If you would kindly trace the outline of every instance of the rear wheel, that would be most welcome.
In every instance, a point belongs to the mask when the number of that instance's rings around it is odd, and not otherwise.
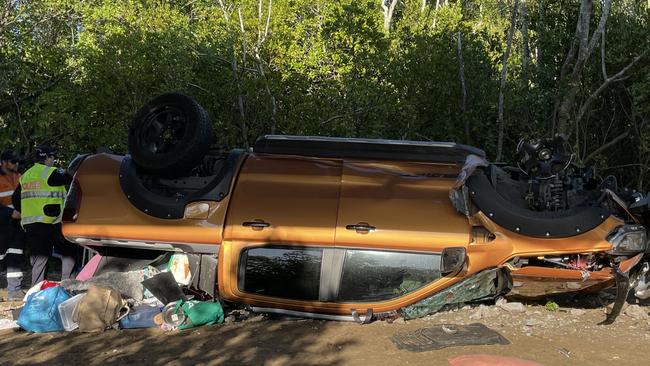
[[[129,151],[136,165],[152,174],[168,177],[172,177],[184,175],[201,162],[204,155],[208,152],[213,140],[213,128],[207,113],[196,101],[189,97],[178,93],[168,93],[156,97],[138,110],[130,126],[128,142]]]

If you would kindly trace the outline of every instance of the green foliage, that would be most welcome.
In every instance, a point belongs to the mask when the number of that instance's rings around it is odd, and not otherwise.
[[[545,307],[546,310],[551,312],[555,312],[559,310],[559,305],[555,302],[551,300],[550,300],[546,302]]]
[[[136,110],[148,99],[166,91],[180,91],[195,97],[209,112],[214,122],[217,141],[226,148],[250,144],[259,135],[272,133],[426,140],[450,140],[473,144],[486,150],[492,158],[497,149],[497,119],[501,64],[507,41],[514,0],[451,1],[436,8],[435,1],[401,0],[396,7],[389,33],[385,28],[381,0],[224,0],[220,1],[100,0],[50,0],[30,1],[11,1],[8,14],[0,22],[0,146],[14,146],[27,153],[38,143],[57,144],[67,156],[104,147],[124,154],[129,121]],[[580,159],[615,137],[628,131],[625,141],[589,158],[604,168],[602,174],[616,174],[639,189],[649,189],[650,117],[650,16],[646,1],[614,1],[606,30],[605,66],[610,77],[644,51],[648,52],[626,75],[599,94],[583,120],[572,128],[571,140]],[[505,153],[511,159],[518,139],[553,134],[555,106],[564,86],[559,84],[560,71],[575,32],[580,3],[573,1],[526,0],[526,38],[522,30],[522,18],[518,15],[506,77],[504,95]],[[586,64],[575,109],[604,82],[598,46]],[[458,34],[462,42],[465,88],[465,110],[459,72]],[[601,9],[595,1],[590,30],[596,29]],[[524,40],[528,40],[529,52],[524,60]]]

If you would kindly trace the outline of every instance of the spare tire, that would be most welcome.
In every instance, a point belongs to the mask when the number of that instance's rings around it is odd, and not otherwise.
[[[198,165],[211,146],[213,138],[213,127],[206,111],[193,99],[180,93],[168,93],[159,96],[150,101],[138,110],[130,125],[128,140],[128,148],[133,160],[138,167],[152,174],[168,177],[182,176]]]

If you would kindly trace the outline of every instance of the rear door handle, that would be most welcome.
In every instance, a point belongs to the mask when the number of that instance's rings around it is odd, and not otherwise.
[[[255,230],[261,230],[267,227],[271,227],[270,223],[268,223],[261,219],[255,219],[252,221],[247,221],[242,223],[242,226],[246,227],[250,227]]]
[[[366,233],[371,232],[376,230],[376,227],[364,222],[359,222],[361,223],[346,225],[346,229],[349,230],[353,230],[357,232],[358,233]]]

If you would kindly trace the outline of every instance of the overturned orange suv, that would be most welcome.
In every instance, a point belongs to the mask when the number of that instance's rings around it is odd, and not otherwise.
[[[650,200],[644,193],[618,188],[612,176],[601,180],[592,168],[578,167],[563,137],[520,142],[516,167],[487,163],[483,150],[453,143],[264,135],[250,149],[225,151],[212,147],[212,125],[205,110],[188,96],[172,93],[154,98],[136,113],[129,130],[129,155],[96,154],[80,156],[70,165],[76,176],[65,203],[63,233],[68,240],[104,253],[185,252],[196,261],[197,287],[222,300],[247,304],[257,311],[330,319],[368,321],[374,318],[398,316],[413,318],[433,313],[448,305],[493,299],[506,294],[535,298],[567,292],[598,291],[616,285],[618,298],[604,323],[611,323],[619,313],[630,290],[642,299],[650,297],[648,270],[648,232]]]

